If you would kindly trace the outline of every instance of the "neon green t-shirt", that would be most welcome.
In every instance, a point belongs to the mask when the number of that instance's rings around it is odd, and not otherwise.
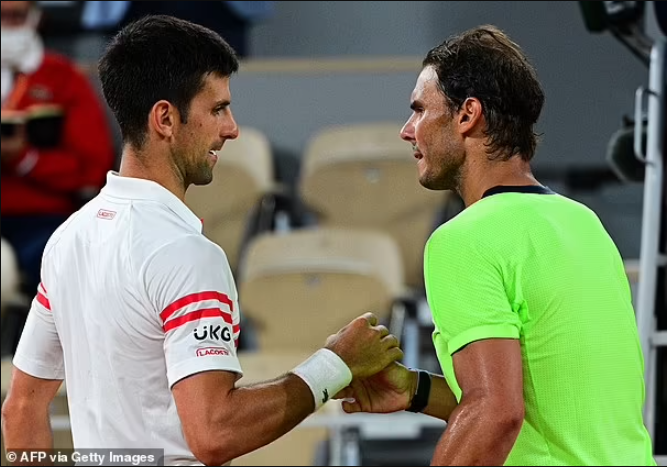
[[[452,355],[472,341],[495,338],[519,339],[523,356],[525,421],[506,465],[655,465],[650,438],[643,422],[642,411],[644,400],[644,367],[629,285],[622,259],[615,245],[595,214],[583,205],[555,193],[526,193],[516,188],[503,188],[486,196],[434,231],[425,248],[425,279],[428,302],[433,314],[435,328],[433,340],[446,380],[459,400],[462,396],[453,369]]]

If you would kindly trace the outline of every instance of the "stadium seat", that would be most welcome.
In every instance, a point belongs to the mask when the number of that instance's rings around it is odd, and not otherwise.
[[[429,191],[419,184],[416,164],[409,145],[400,139],[401,124],[387,123],[366,123],[357,125],[325,127],[312,137],[305,153],[299,182],[298,193],[302,201],[317,217],[317,223],[324,226],[355,227],[375,228],[388,233],[396,240],[400,248],[405,269],[405,280],[408,285],[418,290],[423,288],[423,249],[426,241],[450,197],[450,192]]]
[[[7,359],[3,359],[1,365],[1,369],[0,373],[1,377],[1,395],[3,401],[8,391],[11,374],[13,367],[11,361]]]
[[[1,271],[0,274],[1,279],[0,292],[0,307],[2,310],[2,316],[4,317],[5,306],[15,298],[19,292],[19,288],[20,276],[15,254],[11,245],[2,238],[0,246]]]
[[[240,309],[255,324],[259,350],[264,351],[313,351],[321,347],[329,336],[358,316],[369,311],[375,312],[379,318],[388,318],[393,304],[404,292],[404,275],[400,252],[395,242],[389,235],[373,230],[326,228],[305,228],[282,233],[266,233],[257,237],[250,243],[240,271],[239,287]]]
[[[258,350],[255,354],[255,363],[265,361],[264,377],[279,375],[273,369],[281,366],[271,363],[285,354],[307,355],[321,347],[329,336],[358,316],[368,311],[374,312],[396,335],[401,336],[402,329],[395,330],[393,316],[403,314],[412,297],[406,285],[401,252],[393,237],[376,229],[366,229],[312,226],[283,232],[269,232],[256,237],[250,242],[239,271],[240,309],[253,322],[257,333]],[[364,437],[350,437],[352,445],[339,445],[341,439],[348,438],[351,432],[347,429],[330,427],[333,432],[320,427],[298,427],[273,445],[235,461],[234,465],[268,465],[269,460],[280,465],[330,465],[331,447],[335,446],[341,458],[347,458],[347,449],[360,445]],[[342,416],[339,405],[325,407],[333,417]],[[287,365],[281,365],[287,370],[297,364],[296,360]],[[324,457],[325,464],[317,464]],[[241,360],[245,369],[248,363]]]
[[[238,466],[277,465],[282,466],[305,466],[312,465],[318,446],[328,439],[328,430],[324,427],[299,427],[268,445],[234,460],[231,465]],[[244,375],[237,385],[244,386],[273,379],[289,371],[307,358],[310,354],[306,352],[239,352],[239,358]],[[337,401],[331,401],[319,410],[318,414],[335,412],[340,409]]]
[[[206,186],[191,187],[188,191],[186,201],[189,206],[203,221],[205,235],[224,249],[233,270],[237,267],[241,248],[251,215],[264,196],[270,194],[275,188],[273,159],[270,143],[263,133],[253,128],[241,128],[239,139],[227,141],[223,150],[218,153],[219,159],[214,171],[213,182]]]

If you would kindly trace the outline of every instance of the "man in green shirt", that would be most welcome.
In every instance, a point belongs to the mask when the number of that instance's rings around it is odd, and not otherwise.
[[[651,442],[642,418],[644,398],[644,367],[628,282],[620,254],[596,215],[589,208],[545,188],[533,177],[530,167],[537,143],[533,129],[545,100],[536,73],[519,46],[494,26],[480,26],[451,39],[428,52],[411,99],[412,114],[400,136],[413,145],[421,184],[431,190],[456,190],[465,202],[466,210],[434,231],[425,249],[425,280],[427,297],[435,325],[433,340],[445,378],[392,365],[371,379],[356,381],[338,396],[355,399],[342,405],[347,412],[390,412],[401,410],[421,412],[446,420],[449,424],[435,451],[432,465],[654,465]]]

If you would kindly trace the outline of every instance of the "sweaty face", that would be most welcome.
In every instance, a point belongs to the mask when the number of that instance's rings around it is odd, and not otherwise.
[[[227,139],[235,139],[238,135],[238,127],[234,119],[230,108],[231,98],[229,83],[229,78],[212,74],[205,77],[204,86],[191,102],[186,124],[180,125],[176,137],[177,142],[174,147],[172,157],[184,176],[186,184],[203,185],[211,183],[213,176],[213,170],[218,158],[215,152],[220,150]]]
[[[438,86],[438,75],[432,67],[425,67],[420,74],[411,97],[411,105],[412,113],[401,132],[401,138],[412,144],[414,155],[417,161],[419,180],[424,187],[434,190],[456,189],[462,166],[465,160],[465,153],[463,149],[461,136],[454,129],[455,118],[450,113],[443,95]]]

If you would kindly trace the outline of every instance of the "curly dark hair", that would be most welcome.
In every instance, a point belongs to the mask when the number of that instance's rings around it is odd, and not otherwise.
[[[495,26],[485,25],[467,31],[451,38],[430,50],[423,61],[423,67],[432,66],[438,75],[440,90],[444,95],[451,113],[458,111],[467,98],[474,97],[480,100],[487,125],[486,133],[489,137],[488,152],[506,160],[516,155],[529,162],[534,156],[539,136],[533,131],[544,104],[545,97],[535,70],[520,47]]]

